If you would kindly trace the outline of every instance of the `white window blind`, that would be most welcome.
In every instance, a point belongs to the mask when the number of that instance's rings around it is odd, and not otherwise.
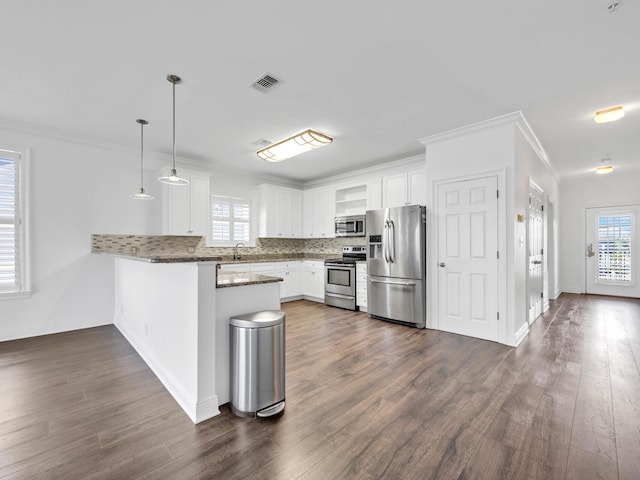
[[[621,212],[620,214],[614,215],[600,215],[597,220],[598,244],[598,260],[597,281],[628,282],[632,282],[631,268],[632,216],[630,212]]]
[[[22,257],[21,244],[22,226],[19,201],[20,197],[19,187],[20,183],[19,175],[20,171],[20,153],[0,149],[0,293],[13,292],[19,292],[23,290],[22,273],[24,261]]]
[[[212,244],[217,245],[234,245],[239,242],[249,242],[251,237],[250,235],[251,215],[251,205],[250,200],[224,196],[212,195]]]

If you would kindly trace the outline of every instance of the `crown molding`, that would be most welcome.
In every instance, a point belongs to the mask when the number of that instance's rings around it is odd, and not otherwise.
[[[396,170],[415,168],[425,168],[425,154],[422,153],[397,160],[389,161],[372,166],[348,171],[327,177],[306,182],[304,184],[304,189],[322,186],[327,184],[344,183],[348,183],[356,179],[362,180],[363,177],[373,176],[382,173],[387,173],[391,170],[398,169]]]
[[[427,148],[431,145],[442,141],[449,140],[487,129],[505,125],[515,125],[539,158],[545,165],[556,179],[558,178],[558,173],[541,143],[526,119],[522,111],[516,111],[510,113],[450,130],[444,132],[419,139],[419,142],[423,144]]]

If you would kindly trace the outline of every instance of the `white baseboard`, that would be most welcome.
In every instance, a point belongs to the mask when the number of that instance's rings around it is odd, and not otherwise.
[[[203,421],[219,414],[218,403],[218,398],[215,394],[210,398],[198,403],[187,394],[176,380],[161,364],[153,353],[143,346],[141,342],[137,342],[134,336],[130,334],[118,320],[116,316],[113,323],[145,362],[192,421],[195,424]]]
[[[113,324],[113,320],[111,316],[95,316],[97,317],[79,319],[67,322],[57,322],[35,325],[23,326],[12,328],[4,328],[0,329],[0,341],[9,341],[24,338],[28,338],[52,334],[101,326]]]
[[[584,287],[583,287],[563,285],[559,286],[560,293],[585,294]]]
[[[529,326],[527,322],[525,322],[517,332],[515,332],[513,344],[509,344],[510,346],[517,347],[527,335],[529,331]]]
[[[319,303],[324,303],[324,298],[319,298],[307,295],[303,295],[302,297],[303,299]]]

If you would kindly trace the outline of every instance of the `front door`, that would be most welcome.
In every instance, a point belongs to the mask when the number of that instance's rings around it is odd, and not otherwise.
[[[438,313],[439,329],[451,332],[494,341],[498,340],[498,220],[497,176],[441,184],[437,188],[437,200],[436,211],[438,231]]]
[[[640,297],[640,286],[638,280],[638,256],[640,252],[637,228],[637,223],[640,213],[640,205],[594,208],[586,208],[586,292],[590,294],[597,294],[630,297]]]

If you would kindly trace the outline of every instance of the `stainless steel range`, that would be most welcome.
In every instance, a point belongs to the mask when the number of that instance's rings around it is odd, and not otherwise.
[[[325,260],[325,304],[342,308],[353,310],[357,310],[356,303],[356,262],[366,260],[366,246],[360,245],[345,245],[343,248],[343,254],[342,258],[331,259]]]

